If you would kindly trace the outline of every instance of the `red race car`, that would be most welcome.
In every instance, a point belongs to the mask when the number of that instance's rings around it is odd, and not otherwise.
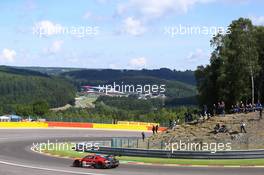
[[[107,155],[109,156],[97,155],[88,155],[81,159],[75,159],[73,163],[73,167],[91,167],[100,169],[103,168],[115,168],[119,166],[119,161],[113,156]]]

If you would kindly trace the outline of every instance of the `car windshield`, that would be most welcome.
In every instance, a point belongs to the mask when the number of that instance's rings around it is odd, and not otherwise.
[[[104,156],[104,158],[106,158],[108,160],[113,160],[115,158],[112,156]]]
[[[93,159],[95,157],[93,156],[87,156],[83,158],[87,159]]]

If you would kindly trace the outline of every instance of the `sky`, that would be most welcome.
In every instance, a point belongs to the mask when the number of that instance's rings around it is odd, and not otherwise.
[[[210,40],[217,31],[226,32],[231,22],[241,17],[250,18],[255,25],[264,25],[264,1],[260,0],[65,0],[61,1],[47,0],[0,0],[0,65],[23,66],[62,67],[91,68],[132,69],[150,69],[167,68],[179,70],[195,70],[197,66],[208,64],[213,49],[210,45]]]

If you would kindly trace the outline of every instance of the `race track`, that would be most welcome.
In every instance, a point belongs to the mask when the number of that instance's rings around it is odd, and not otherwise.
[[[62,175],[72,174],[97,175],[173,175],[232,175],[264,175],[264,168],[225,168],[203,167],[170,167],[147,165],[135,165],[121,164],[117,169],[105,169],[101,170],[85,168],[77,168],[71,167],[72,160],[61,158],[50,157],[37,153],[31,151],[30,148],[33,142],[44,142],[48,140],[67,141],[78,141],[101,140],[110,137],[131,137],[140,136],[140,132],[117,131],[113,131],[74,129],[0,129],[0,175],[47,175],[51,174]]]

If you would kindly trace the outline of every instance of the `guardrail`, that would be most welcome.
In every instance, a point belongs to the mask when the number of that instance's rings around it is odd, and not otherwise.
[[[149,150],[141,149],[121,148],[100,147],[100,149],[98,150],[92,150],[86,151],[91,153],[108,154],[123,156],[127,156],[148,157],[163,158],[167,158],[194,159],[249,159],[264,158],[264,150],[254,150],[232,151],[221,151],[214,153],[202,151],[176,151],[172,152],[168,150]]]

